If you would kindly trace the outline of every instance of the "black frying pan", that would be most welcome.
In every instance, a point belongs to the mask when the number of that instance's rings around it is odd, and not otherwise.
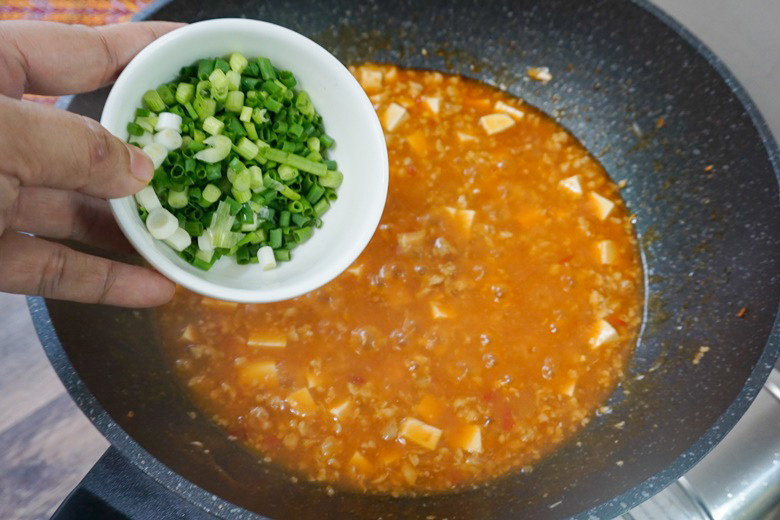
[[[222,516],[254,517],[252,512],[276,518],[511,518],[611,518],[662,489],[687,470],[727,433],[752,401],[778,356],[778,333],[775,323],[780,298],[778,174],[778,150],[753,104],[721,63],[683,28],[646,4],[612,0],[580,2],[574,0],[349,2],[345,0],[252,2],[168,2],[147,13],[150,18],[192,21],[215,17],[246,16],[278,23],[312,37],[347,62],[378,61],[458,73],[501,86],[556,118],[586,145],[615,180],[628,179],[623,196],[635,215],[647,269],[646,323],[625,381],[611,398],[613,413],[596,418],[585,430],[527,474],[513,474],[476,489],[412,499],[339,492],[330,497],[321,485],[291,482],[283,470],[260,463],[203,417],[187,415],[194,409],[164,363],[150,313],[33,299],[29,301],[41,339],[54,365],[75,399],[115,448],[84,486],[96,494],[114,480],[137,495],[116,508],[161,519],[175,511],[211,511]],[[98,118],[106,92],[74,97],[69,109]],[[527,66],[548,66],[555,77],[547,86],[527,81]],[[691,362],[701,345],[711,347],[698,365]],[[151,475],[158,483],[133,481],[132,475]],[[121,476],[106,470],[111,464],[124,468]],[[736,315],[743,306],[749,310],[741,319]]]

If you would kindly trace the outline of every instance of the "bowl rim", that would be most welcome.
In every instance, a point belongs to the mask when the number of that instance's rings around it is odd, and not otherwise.
[[[264,272],[255,264],[249,268],[260,282],[269,281],[268,287],[229,287],[209,279],[208,272],[198,273],[189,272],[156,248],[144,243],[146,230],[132,219],[127,207],[133,195],[109,200],[112,213],[120,228],[139,254],[165,277],[194,292],[211,298],[242,303],[267,303],[291,299],[317,289],[334,279],[352,264],[367,246],[379,224],[386,203],[389,180],[389,165],[383,130],[378,117],[370,101],[360,85],[343,63],[323,47],[304,35],[282,26],[261,20],[241,18],[217,18],[191,23],[167,33],[146,46],[129,62],[112,86],[101,114],[101,125],[113,114],[105,109],[121,103],[117,86],[142,73],[145,64],[167,46],[182,38],[191,38],[193,34],[216,31],[226,32],[237,27],[259,31],[306,46],[308,52],[314,54],[323,67],[338,73],[340,82],[344,82],[356,94],[354,107],[371,122],[365,130],[371,143],[381,143],[376,150],[376,165],[372,174],[372,185],[377,187],[368,211],[354,221],[359,224],[346,248],[330,262],[311,270],[304,276],[287,284],[278,282],[275,270]]]

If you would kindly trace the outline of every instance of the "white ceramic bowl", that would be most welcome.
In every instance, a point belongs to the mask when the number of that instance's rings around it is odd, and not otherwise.
[[[228,55],[236,50],[248,57],[267,56],[276,67],[292,71],[298,81],[298,87],[307,91],[315,107],[322,116],[326,132],[337,141],[329,157],[336,160],[344,176],[337,200],[323,217],[323,226],[315,231],[311,239],[292,251],[292,261],[279,263],[276,269],[264,272],[257,264],[237,265],[232,258],[222,258],[207,272],[195,268],[184,261],[165,243],[152,238],[139,217],[133,197],[111,200],[111,208],[122,230],[133,245],[146,260],[168,278],[195,292],[218,299],[242,302],[271,302],[292,298],[316,289],[336,277],[356,259],[372,237],[384,208],[388,183],[388,162],[386,145],[380,123],[369,100],[358,83],[337,59],[317,44],[296,32],[269,23],[245,19],[217,19],[192,24],[167,34],[146,47],[128,64],[115,83],[107,99],[100,123],[119,138],[128,138],[126,127],[139,106],[143,93],[175,78],[179,69],[202,58]]]

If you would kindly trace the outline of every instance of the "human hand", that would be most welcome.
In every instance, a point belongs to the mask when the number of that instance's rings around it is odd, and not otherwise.
[[[113,136],[92,119],[21,100],[23,93],[59,95],[87,92],[112,82],[127,63],[149,42],[182,24],[163,22],[129,23],[95,28],[44,22],[0,22],[0,291],[41,295],[49,298],[134,307],[156,306],[166,302],[174,295],[175,285],[156,272],[75,251],[63,245],[40,238],[70,239],[107,249],[129,248],[114,220],[105,199],[130,195],[142,189],[153,176],[152,162],[139,148],[126,144]]]

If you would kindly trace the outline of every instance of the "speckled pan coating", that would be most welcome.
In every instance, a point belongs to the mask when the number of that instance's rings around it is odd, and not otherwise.
[[[148,314],[52,302],[30,299],[36,325],[53,364],[82,408],[116,447],[158,481],[218,515],[252,519],[251,511],[278,518],[564,518],[611,518],[655,493],[686,471],[726,434],[755,396],[778,355],[778,333],[774,325],[780,298],[780,208],[778,204],[777,149],[753,104],[723,65],[685,30],[648,6],[624,1],[576,2],[572,0],[419,2],[363,2],[298,0],[274,2],[172,2],[148,13],[153,18],[192,21],[212,17],[248,16],[281,24],[314,38],[346,62],[378,61],[464,74],[499,86],[551,114],[587,146],[615,180],[629,181],[622,195],[636,218],[648,277],[647,319],[628,378],[611,399],[613,411],[594,420],[580,435],[526,474],[515,474],[478,489],[415,499],[340,493],[329,497],[321,486],[290,483],[281,470],[259,464],[204,419],[188,417],[191,406],[163,367]],[[97,117],[105,92],[75,97],[69,109]],[[527,79],[528,66],[548,66],[555,79],[545,85]],[[209,447],[208,455],[188,444],[196,439]],[[702,346],[710,347],[697,365],[691,362]]]

